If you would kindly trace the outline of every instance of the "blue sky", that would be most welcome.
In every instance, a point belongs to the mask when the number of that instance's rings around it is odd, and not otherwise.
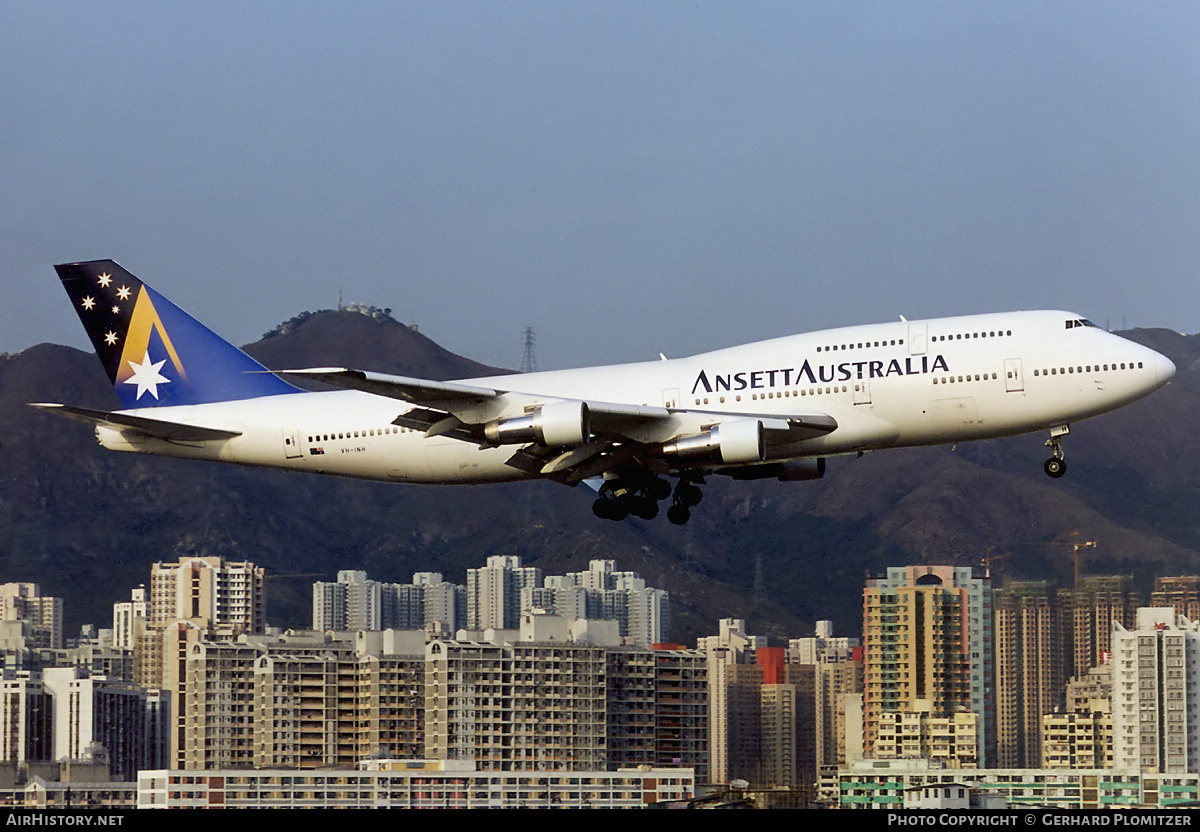
[[[339,297],[386,307],[448,348],[489,364],[518,366],[524,326],[535,327],[542,369],[680,355],[809,329],[885,320],[1027,308],[1067,308],[1104,324],[1200,331],[1200,5],[1193,2],[701,2],[69,3],[0,1],[0,245],[6,301],[0,305],[0,350],[15,351],[42,341],[87,345],[51,268],[54,263],[112,257],[233,342],[245,343],[302,310],[332,307]]]

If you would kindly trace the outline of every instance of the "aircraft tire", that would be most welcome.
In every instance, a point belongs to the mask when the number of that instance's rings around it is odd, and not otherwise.
[[[1060,478],[1066,474],[1066,465],[1065,460],[1055,457],[1051,457],[1045,461],[1044,466],[1045,473],[1052,478]]]
[[[658,503],[654,500],[648,497],[644,498],[639,497],[633,500],[630,512],[639,517],[646,520],[653,520],[659,513]]]
[[[657,502],[667,498],[671,495],[671,486],[669,482],[659,477],[655,477],[650,482],[647,489],[648,496]]]
[[[700,488],[690,484],[685,483],[680,485],[677,491],[678,498],[683,505],[690,507],[697,505],[703,500],[703,493]]]

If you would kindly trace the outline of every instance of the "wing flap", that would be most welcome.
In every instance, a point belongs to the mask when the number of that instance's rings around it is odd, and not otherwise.
[[[220,441],[240,436],[242,432],[186,424],[121,412],[110,412],[53,403],[33,403],[31,406],[75,420],[94,425],[112,428],[123,431],[133,431],[143,435],[168,441],[189,442]]]

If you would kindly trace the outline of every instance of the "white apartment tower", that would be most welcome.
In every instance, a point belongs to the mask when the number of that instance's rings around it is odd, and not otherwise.
[[[40,585],[34,583],[19,582],[0,584],[0,621],[26,621],[29,625],[30,646],[56,649],[63,648],[63,602],[61,598],[41,595]]]
[[[1112,627],[1112,700],[1113,764],[1115,768],[1174,773],[1195,771],[1200,762],[1200,685],[1194,683],[1194,675],[1200,671],[1200,625],[1180,616],[1171,608],[1139,608],[1136,613],[1136,628],[1130,631],[1114,620]]]
[[[313,584],[313,629],[319,631],[378,630],[382,628],[381,617],[381,583],[367,579],[366,571],[350,570],[338,571],[337,582],[318,582]]]
[[[102,748],[114,780],[132,781],[150,761],[146,744],[147,693],[144,689],[129,683],[101,676],[93,677],[76,667],[45,668],[42,674],[45,691],[53,697],[53,759],[64,761],[85,760]]]
[[[138,638],[145,630],[149,612],[146,589],[143,585],[131,591],[131,600],[114,604],[113,611],[113,646],[122,649],[132,650],[136,647]]]
[[[490,556],[485,567],[467,570],[467,628],[472,630],[499,629],[518,629],[520,621],[522,590],[527,587],[540,587],[542,583],[542,574],[540,569],[533,567],[522,567],[520,556]]]

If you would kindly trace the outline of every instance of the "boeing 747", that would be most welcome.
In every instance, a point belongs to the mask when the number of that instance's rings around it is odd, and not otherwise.
[[[1065,311],[1029,311],[854,326],[768,340],[673,360],[441,382],[335,367],[270,372],[110,259],[55,266],[122,404],[121,410],[107,412],[61,404],[33,405],[94,425],[98,442],[109,449],[395,482],[473,484],[540,479],[597,485],[593,513],[603,519],[654,518],[665,499],[670,522],[686,524],[708,478],[810,480],[822,477],[829,456],[1049,431],[1046,474],[1059,478],[1067,471],[1062,445],[1071,423],[1108,412],[1142,398],[1170,381],[1176,369],[1169,359]],[[289,379],[316,380],[340,389],[318,392],[298,389]]]

